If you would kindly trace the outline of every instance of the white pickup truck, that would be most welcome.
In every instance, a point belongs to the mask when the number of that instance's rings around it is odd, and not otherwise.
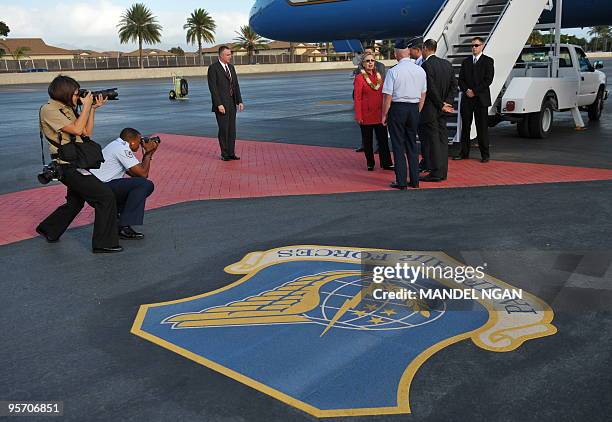
[[[560,48],[558,77],[551,77],[552,61],[551,46],[530,46],[523,50],[507,82],[494,121],[507,120],[516,123],[520,135],[524,137],[539,138],[546,138],[551,130],[554,112],[572,111],[577,126],[583,125],[579,110],[586,110],[591,121],[599,120],[608,95],[606,75],[597,69],[603,68],[603,61],[598,61],[591,64],[583,50],[575,45],[561,44]]]

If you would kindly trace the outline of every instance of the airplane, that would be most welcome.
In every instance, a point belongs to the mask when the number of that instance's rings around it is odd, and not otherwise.
[[[363,40],[392,39],[422,35],[446,0],[257,0],[251,10],[250,17],[250,25],[256,33],[271,39],[295,42],[325,42],[335,40]],[[564,0],[562,28],[587,27],[612,24],[612,5],[609,0]],[[546,12],[542,22],[547,23],[554,21],[554,13]]]

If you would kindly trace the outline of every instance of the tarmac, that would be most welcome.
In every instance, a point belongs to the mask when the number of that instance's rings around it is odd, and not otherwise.
[[[569,115],[560,115],[549,140],[519,139],[513,126],[505,124],[491,131],[493,161],[484,166],[476,161],[452,162],[448,184],[404,193],[385,188],[393,176],[381,170],[366,172],[363,156],[350,150],[359,144],[359,130],[352,118],[350,99],[351,81],[349,72],[242,77],[240,82],[247,110],[238,119],[238,149],[244,160],[223,166],[214,153],[216,128],[205,81],[190,79],[190,100],[172,103],[166,99],[170,85],[151,80],[113,83],[120,90],[120,100],[99,110],[95,138],[103,143],[115,138],[122,127],[132,126],[146,133],[165,133],[152,179],[157,184],[146,217],[144,242],[123,242],[126,252],[105,256],[90,254],[91,212],[87,210],[57,244],[49,245],[33,233],[34,224],[62,198],[62,187],[37,185],[35,177],[41,166],[36,120],[37,108],[46,100],[45,86],[0,88],[0,209],[5,217],[0,227],[0,264],[2,268],[0,307],[3,335],[0,344],[0,400],[64,400],[66,420],[103,420],[310,421],[315,417],[129,333],[140,305],[189,297],[227,286],[238,278],[222,270],[249,253],[289,245],[330,245],[403,250],[442,251],[467,264],[488,263],[487,272],[545,300],[554,310],[557,334],[527,342],[511,353],[490,353],[467,341],[458,342],[431,356],[417,372],[410,391],[411,414],[331,419],[364,421],[511,420],[606,420],[611,412],[612,290],[612,119],[609,112],[585,131],[575,132]],[[355,381],[367,386],[368,378]]]

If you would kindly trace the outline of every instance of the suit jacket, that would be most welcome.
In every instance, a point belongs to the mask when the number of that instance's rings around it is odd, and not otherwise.
[[[365,125],[376,125],[382,123],[382,105],[383,101],[382,86],[377,90],[372,89],[367,83],[362,74],[361,73],[354,78],[354,99],[355,117],[357,121],[361,121]],[[371,76],[370,79],[375,84],[376,76]]]
[[[453,104],[457,93],[457,84],[452,65],[446,60],[433,55],[428,58],[422,65],[427,77],[427,92],[425,101],[421,115],[421,121],[428,122],[437,119],[443,114],[442,109],[444,103]]]
[[[476,94],[475,98],[479,101],[481,105],[487,107],[492,105],[490,90],[490,86],[494,78],[494,59],[483,54],[475,65],[473,62],[473,56],[467,57],[462,63],[459,78],[459,84],[461,91],[465,94],[469,88]]]
[[[212,111],[217,113],[219,105],[223,105],[226,109],[232,104],[238,104],[242,103],[242,99],[237,75],[234,67],[232,64],[228,64],[231,76],[231,82],[233,86],[233,98],[230,94],[230,80],[220,62],[217,62],[208,67],[208,86],[211,94],[212,106]]]

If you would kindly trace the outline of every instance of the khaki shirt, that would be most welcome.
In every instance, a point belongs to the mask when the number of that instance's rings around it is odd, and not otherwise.
[[[51,99],[48,103],[43,106],[41,110],[41,123],[43,134],[46,137],[58,142],[58,132],[60,132],[63,127],[67,126],[76,121],[77,118],[72,108],[58,101]],[[62,139],[61,144],[65,144],[70,142],[70,134],[66,133],[62,133]],[[48,143],[50,152],[52,154],[57,154],[58,151],[56,147],[50,143]],[[83,142],[80,136],[76,136],[76,142]],[[60,160],[55,160],[62,165],[67,163]]]

